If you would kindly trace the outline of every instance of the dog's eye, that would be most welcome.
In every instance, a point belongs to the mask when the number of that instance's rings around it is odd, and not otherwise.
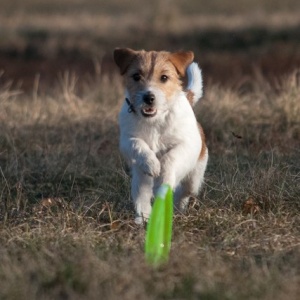
[[[168,79],[169,79],[167,75],[161,75],[161,79],[160,77],[161,82],[165,83]]]
[[[132,75],[133,80],[137,82],[140,81],[141,77],[142,76],[138,73],[136,73]]]

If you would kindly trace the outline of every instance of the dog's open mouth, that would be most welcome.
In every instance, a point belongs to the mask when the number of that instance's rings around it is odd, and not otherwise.
[[[152,117],[156,115],[157,111],[157,109],[152,107],[146,107],[142,108],[141,112],[143,116],[148,117]]]

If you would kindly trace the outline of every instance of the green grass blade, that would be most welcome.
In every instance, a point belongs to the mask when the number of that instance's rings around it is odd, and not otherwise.
[[[149,264],[158,265],[167,261],[168,260],[171,244],[172,231],[173,211],[173,194],[172,190],[169,185],[163,184],[159,189],[155,198],[152,210],[148,223],[147,227],[145,248],[146,260]]]

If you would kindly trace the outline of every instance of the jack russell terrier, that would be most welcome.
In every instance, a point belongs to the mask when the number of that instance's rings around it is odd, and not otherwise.
[[[197,121],[192,108],[202,95],[203,91],[201,70],[193,60],[195,55],[191,51],[173,53],[162,51],[137,51],[127,48],[116,48],[114,52],[114,60],[124,78],[126,88],[125,99],[119,116],[120,138],[120,150],[131,169],[132,176],[131,189],[131,194],[136,210],[135,222],[141,224],[149,218],[151,211],[151,200],[157,189],[163,183],[169,184],[174,192],[174,203],[177,210],[184,211],[191,196],[197,195],[202,184],[208,159],[208,150],[205,143],[205,137],[201,126]],[[182,79],[187,75],[187,87],[183,88]]]

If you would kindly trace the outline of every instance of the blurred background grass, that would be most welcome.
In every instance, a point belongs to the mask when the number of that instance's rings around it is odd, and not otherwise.
[[[261,74],[273,79],[300,66],[300,3],[296,0],[279,1],[275,0],[255,1],[245,0],[236,2],[232,0],[218,1],[182,1],[178,0],[150,1],[125,0],[101,1],[92,0],[82,1],[77,0],[57,1],[39,0],[11,1],[3,0],[0,4],[0,70],[4,71],[2,80],[12,79],[25,89],[31,89],[36,75],[40,74],[41,82],[52,83],[60,70],[71,70],[82,76],[98,73],[104,74],[111,73],[114,69],[111,58],[111,52],[115,47],[126,46],[135,48],[175,50],[188,49],[193,50],[204,71],[205,80],[229,84],[235,83],[248,76],[252,78]]]

